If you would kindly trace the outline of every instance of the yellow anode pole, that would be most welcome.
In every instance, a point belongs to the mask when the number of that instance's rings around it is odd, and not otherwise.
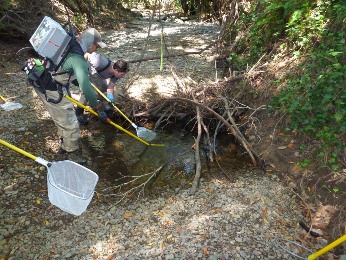
[[[112,106],[127,120],[130,124],[133,124],[133,122],[123,113],[122,112],[118,107],[113,104],[113,101],[112,103],[108,97],[107,99],[107,96],[103,94],[101,90],[97,88],[94,84],[91,83],[93,87],[106,101],[111,102]]]
[[[340,244],[346,241],[346,235],[343,235],[343,236],[339,238],[333,242],[329,244],[325,247],[318,251],[308,256],[308,260],[314,260],[316,259],[323,254],[329,251]]]
[[[130,136],[141,142],[146,145],[151,146],[164,146],[164,144],[151,144],[133,134],[125,129],[118,125],[113,122],[108,118],[107,123],[108,123],[114,126],[120,130],[124,132]],[[64,93],[64,97],[70,101],[83,108],[96,116],[98,116],[98,115],[95,111],[88,107],[82,104],[81,103],[65,94]]]

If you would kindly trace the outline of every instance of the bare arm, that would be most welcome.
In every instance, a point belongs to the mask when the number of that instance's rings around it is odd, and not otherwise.
[[[111,81],[109,81],[107,88],[107,94],[112,94],[113,96],[115,84]]]

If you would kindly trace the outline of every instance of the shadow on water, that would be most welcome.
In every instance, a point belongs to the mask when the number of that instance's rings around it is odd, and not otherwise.
[[[170,134],[162,133],[158,133],[156,138],[150,143],[160,144],[164,144],[164,147],[148,146],[122,132],[106,127],[102,131],[91,135],[82,139],[83,152],[93,161],[91,167],[99,176],[101,181],[110,186],[119,184],[119,182],[129,181],[123,176],[138,176],[158,171],[155,177],[146,187],[146,191],[154,192],[154,190],[158,191],[163,188],[189,187],[193,179],[195,171],[195,160],[194,139],[192,135],[185,136],[182,140],[179,131],[174,131]],[[215,147],[217,154],[217,159],[223,170],[230,175],[237,169],[246,167],[249,163],[248,155],[244,154],[241,155],[239,150],[233,142],[233,138],[228,135],[222,135],[216,141]],[[220,168],[214,159],[212,162],[208,159],[209,150],[205,146],[201,153],[202,173],[210,176],[216,174],[222,174]],[[133,185],[139,185],[137,180]],[[140,179],[141,182],[147,178]]]

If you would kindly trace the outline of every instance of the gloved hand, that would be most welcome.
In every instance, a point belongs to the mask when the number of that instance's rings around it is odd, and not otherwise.
[[[98,114],[98,118],[104,123],[107,123],[109,119],[108,118],[108,117],[103,108],[102,103],[100,104],[95,108],[94,107],[94,112],[95,110]]]
[[[104,123],[107,123],[108,122],[108,118],[107,114],[103,111],[103,108],[102,110],[98,110],[98,116],[100,120]]]
[[[114,96],[113,94],[109,93],[107,93],[107,98],[112,102],[114,102],[115,101]]]

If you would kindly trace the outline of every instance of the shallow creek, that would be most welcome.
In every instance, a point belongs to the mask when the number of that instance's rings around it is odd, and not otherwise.
[[[150,177],[152,173],[156,172],[156,176],[146,185],[146,191],[155,192],[159,192],[161,188],[169,188],[187,187],[191,185],[195,172],[195,158],[194,139],[192,134],[186,136],[182,139],[179,131],[174,131],[170,133],[161,133],[157,132],[157,137],[150,143],[155,144],[164,144],[164,146],[148,146],[122,132],[114,130],[113,128],[107,128],[95,135],[91,135],[82,139],[83,151],[89,158],[93,158],[91,165],[88,166],[97,172],[100,178],[100,182],[98,186],[103,190],[108,187],[107,192],[100,192],[105,195],[113,193],[111,187],[121,183],[127,182],[131,179],[123,176],[136,176],[148,174],[147,176],[134,181],[132,185],[126,186],[128,189],[146,181]],[[246,154],[240,152],[240,148],[236,148],[230,135],[223,135],[216,140],[215,150],[217,155],[210,160],[208,147],[202,147],[201,154],[202,176],[209,177],[215,174],[222,174],[223,171],[232,177],[232,171],[248,166],[248,158]]]

